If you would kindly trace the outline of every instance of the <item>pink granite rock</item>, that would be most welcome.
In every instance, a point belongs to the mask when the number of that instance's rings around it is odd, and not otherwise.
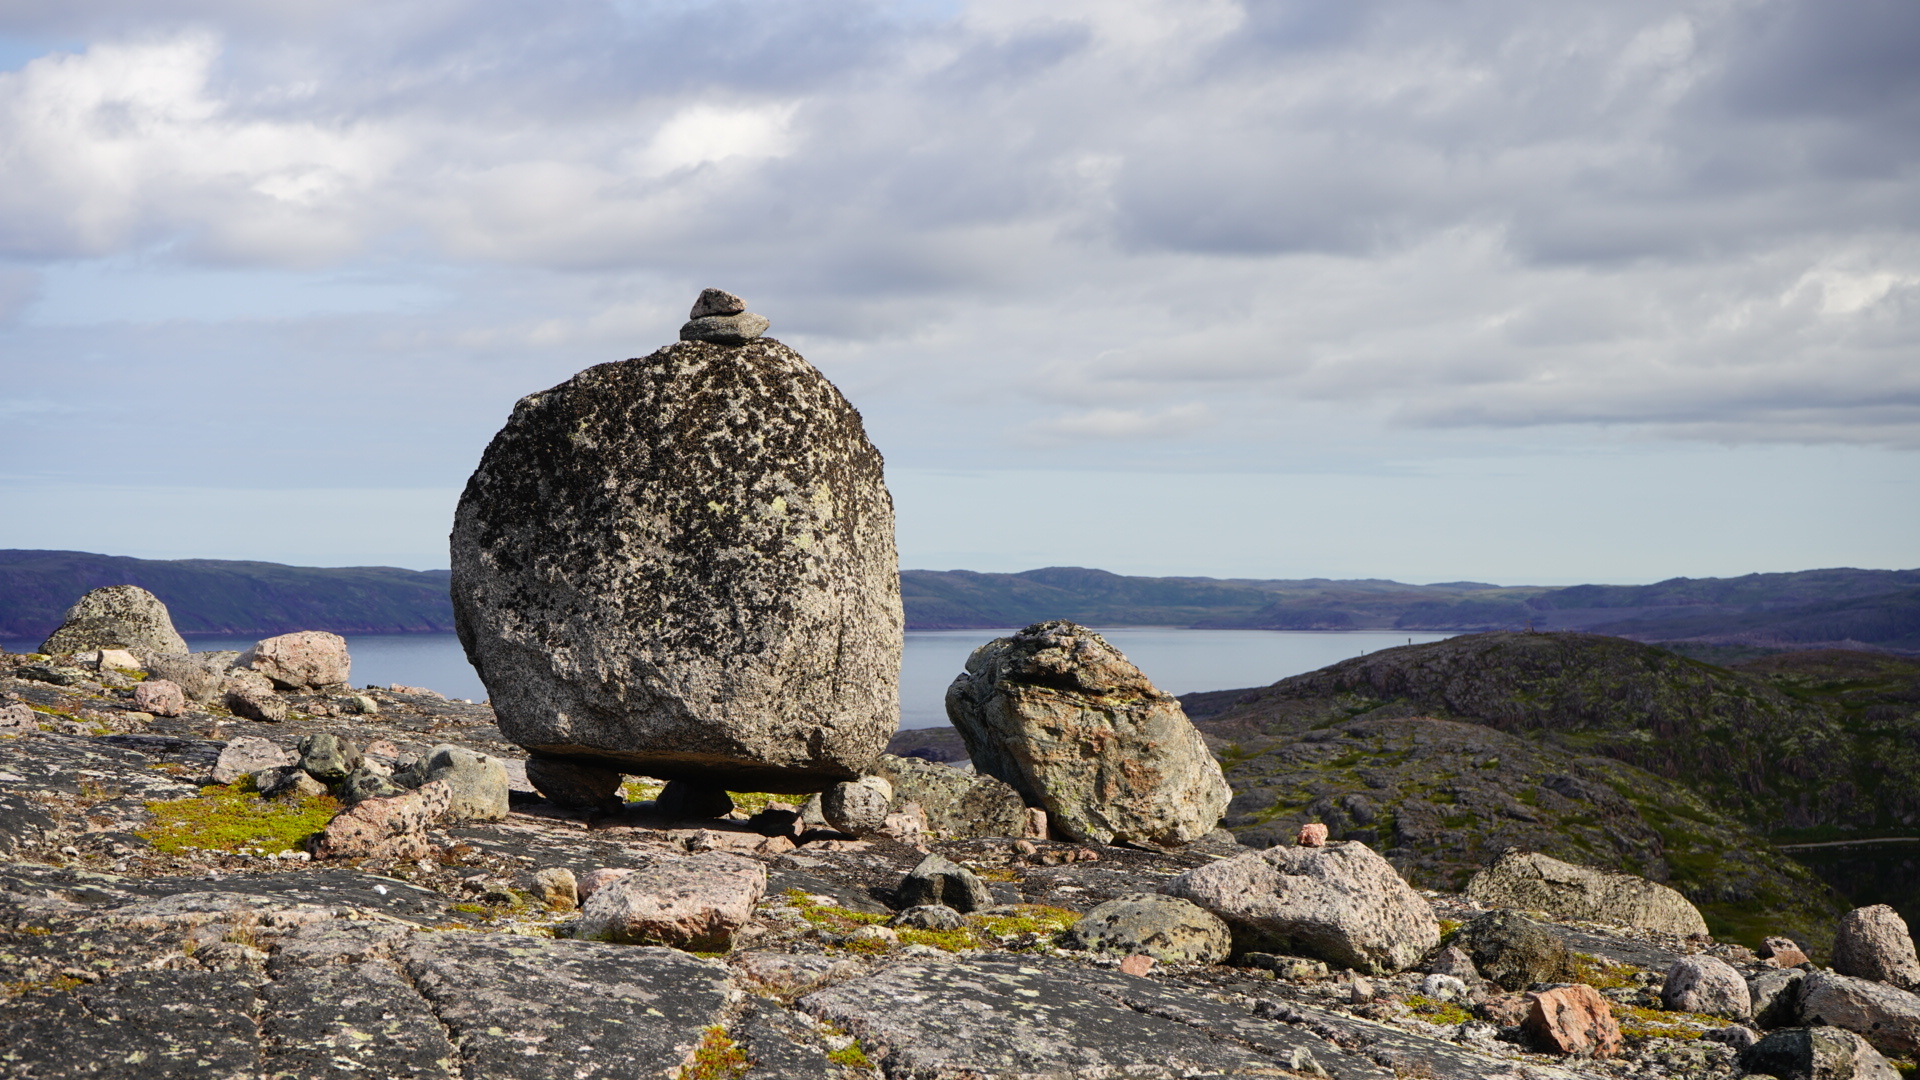
[[[599,868],[579,877],[577,881],[578,902],[584,906],[591,896],[600,889],[633,873],[631,868]]]
[[[1328,828],[1324,823],[1304,823],[1298,831],[1297,838],[1298,845],[1304,847],[1324,847],[1329,836]]]
[[[1621,1044],[1621,1033],[1607,1000],[1590,986],[1572,985],[1526,995],[1530,1007],[1522,1027],[1541,1049],[1569,1056],[1605,1058],[1617,1052]]]
[[[186,697],[182,688],[175,682],[165,679],[150,679],[139,684],[134,688],[132,701],[136,709],[158,716],[172,717],[181,715],[186,709]]]
[[[250,668],[266,676],[279,688],[291,690],[315,689],[347,684],[350,672],[350,661],[345,639],[335,634],[319,631],[301,631],[261,640],[235,660],[235,666]]]
[[[314,844],[314,855],[319,858],[421,859],[432,853],[426,834],[427,827],[447,809],[453,793],[443,781],[431,781],[417,789],[398,796],[367,798],[335,816]]]
[[[761,864],[731,853],[709,852],[661,863],[632,873],[596,889],[586,901],[574,936],[581,938],[631,944],[655,944],[702,951],[730,949],[735,932],[746,923],[766,889],[767,873]]]

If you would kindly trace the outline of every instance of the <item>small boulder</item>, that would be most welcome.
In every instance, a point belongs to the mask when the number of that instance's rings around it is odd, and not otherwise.
[[[963,839],[985,837],[1016,837],[1029,835],[1028,810],[1017,791],[1000,778],[910,757],[881,755],[871,767],[872,774],[887,780],[893,789],[895,810],[906,801],[919,804],[925,813],[928,831],[939,836]]]
[[[677,820],[700,820],[724,817],[734,809],[732,798],[725,789],[709,784],[683,780],[674,780],[666,783],[654,802],[658,813]]]
[[[1434,955],[1424,968],[1428,973],[1452,976],[1469,985],[1479,983],[1481,976],[1471,957],[1466,950],[1457,945],[1450,944]]]
[[[544,755],[529,755],[526,765],[526,774],[529,782],[544,797],[555,805],[568,808],[607,811],[619,808],[623,802],[621,792],[624,776],[616,770]]]
[[[576,886],[579,902],[583,905],[595,891],[634,872],[631,868],[599,868],[578,877]]]
[[[1575,984],[1527,994],[1527,1015],[1521,1026],[1537,1047],[1548,1052],[1579,1057],[1608,1058],[1621,1047],[1621,1034],[1608,1001],[1590,986]]]
[[[190,700],[205,703],[219,702],[225,693],[227,669],[239,654],[231,651],[188,653],[184,651],[173,654],[151,654],[146,657],[150,683],[157,679],[163,679],[177,684]]]
[[[362,754],[353,744],[330,733],[322,732],[303,737],[297,744],[300,766],[311,776],[324,784],[333,785],[342,782],[362,762]]]
[[[181,715],[187,710],[187,701],[183,688],[178,684],[165,678],[150,678],[134,687],[132,701],[136,709],[158,716],[173,717]]]
[[[1324,823],[1312,822],[1301,825],[1296,836],[1296,841],[1299,846],[1308,847],[1322,847],[1327,843],[1329,832],[1328,828]]]
[[[1509,991],[1520,991],[1536,983],[1558,981],[1570,972],[1571,956],[1563,941],[1542,925],[1515,912],[1495,910],[1478,915],[1461,929],[1454,943],[1467,953],[1474,966],[1483,977]]]
[[[237,657],[235,664],[258,672],[265,676],[278,688],[291,691],[322,690],[346,685],[350,674],[350,660],[345,639],[336,634],[318,631],[301,631],[263,639]]]
[[[747,309],[746,302],[738,295],[716,288],[710,287],[702,290],[690,310],[689,319],[698,319],[714,316],[728,316],[744,313]]]
[[[1907,924],[1891,906],[1881,904],[1851,910],[1839,923],[1832,951],[1832,969],[1839,973],[1878,981],[1909,990],[1920,989],[1920,958],[1916,958],[1916,946]]]
[[[1092,630],[1065,620],[1036,624],[976,649],[946,693],[946,709],[979,772],[999,777],[1021,793],[1025,802],[1046,810],[1050,828],[1063,839],[1109,843],[1124,839],[1183,846],[1215,830],[1232,794],[1217,763],[1175,698],[1156,688],[1135,665]]]
[[[897,901],[903,909],[931,904],[941,904],[964,913],[991,907],[996,902],[985,882],[974,872],[949,860],[937,853],[930,853],[908,873],[896,890]]]
[[[836,830],[858,837],[870,836],[885,826],[893,796],[891,784],[880,776],[863,776],[856,780],[835,784],[822,793],[822,811],[829,825]]]
[[[84,654],[76,655],[75,659],[91,667],[98,672],[104,673],[116,671],[140,673],[145,671],[145,663],[131,651],[124,649],[100,649]]]
[[[1460,978],[1445,974],[1429,974],[1419,983],[1419,993],[1435,1001],[1444,1002],[1467,999],[1469,991],[1466,983]]]
[[[1900,1075],[1883,1056],[1857,1034],[1835,1027],[1802,1027],[1771,1032],[1741,1053],[1737,1061],[1744,1074],[1776,1077],[1780,1080],[1899,1080]]]
[[[270,798],[281,801],[296,802],[327,795],[330,789],[297,765],[266,769],[254,775],[256,787]]]
[[[1231,927],[1236,949],[1302,953],[1375,974],[1398,972],[1416,963],[1437,946],[1441,932],[1429,904],[1379,855],[1359,842],[1337,842],[1320,848],[1276,847],[1221,860],[1177,875],[1159,891],[1191,901],[1223,919]]]
[[[1858,1033],[1882,1051],[1908,1055],[1920,1052],[1920,997],[1883,983],[1828,971],[1815,971],[1804,978],[1800,1002],[1801,1022],[1810,1026],[1834,1026]]]
[[[130,584],[93,589],[81,597],[65,614],[62,623],[38,650],[42,653],[56,655],[101,649],[125,649],[140,653],[187,654],[188,646],[173,626],[166,606],[148,590]]]
[[[381,772],[364,763],[354,768],[338,786],[335,794],[343,806],[351,806],[370,798],[387,798],[402,794],[410,789],[394,782],[390,774]]]
[[[1735,968],[1718,958],[1703,954],[1695,954],[1676,961],[1667,972],[1662,992],[1663,1005],[1670,1010],[1726,1017],[1732,1019],[1746,1019],[1752,1015],[1752,998],[1747,982]]]
[[[1743,1051],[1756,1044],[1762,1038],[1758,1032],[1744,1025],[1735,1024],[1704,1034],[1701,1038],[1725,1045],[1737,1052]]]
[[[41,716],[29,706],[23,703],[16,702],[0,708],[0,729],[11,729],[16,730],[37,728]]]
[[[935,931],[953,931],[961,929],[967,924],[959,912],[943,904],[923,904],[907,908],[889,919],[888,925],[896,928],[919,929]]]
[[[630,873],[595,890],[586,900],[574,932],[574,937],[620,943],[661,945],[703,951],[730,949],[735,932],[746,923],[766,889],[766,869],[757,862],[726,852],[710,852],[667,861]]]
[[[1799,944],[1789,937],[1766,937],[1757,955],[1767,962],[1769,966],[1780,968],[1794,968],[1809,962],[1809,958]]]
[[[536,894],[551,910],[568,911],[577,908],[580,902],[577,880],[573,872],[565,867],[551,867],[537,871],[533,877]]]
[[[451,793],[445,784],[431,783],[398,796],[367,799],[336,815],[312,844],[315,858],[359,858],[400,861],[426,858],[433,851],[427,837],[427,829],[446,808]]]
[[[1748,980],[1754,1022],[1765,1030],[1799,1024],[1800,1001],[1805,973],[1796,968],[1760,972]]]
[[[1467,895],[1487,906],[1546,912],[1562,918],[1611,923],[1684,936],[1707,933],[1707,926],[1699,911],[1677,891],[1632,875],[1607,872],[1566,863],[1542,854],[1508,849],[1496,862],[1475,874],[1466,887]]]
[[[429,751],[426,760],[427,781],[444,783],[449,788],[450,800],[443,819],[450,823],[503,821],[509,813],[508,779],[504,764],[496,758],[462,747],[442,743]]]
[[[1212,964],[1225,960],[1232,950],[1232,932],[1220,918],[1188,901],[1164,895],[1142,894],[1107,901],[1092,908],[1067,932],[1072,948],[1125,955],[1143,954],[1165,962]]]
[[[293,756],[276,744],[266,739],[252,736],[240,736],[228,742],[220,751],[210,775],[210,783],[222,785],[231,784],[243,777],[264,770],[286,766],[294,761]]]
[[[223,697],[223,704],[233,714],[244,718],[262,722],[280,722],[285,720],[288,712],[287,702],[272,691],[269,686],[230,679]]]

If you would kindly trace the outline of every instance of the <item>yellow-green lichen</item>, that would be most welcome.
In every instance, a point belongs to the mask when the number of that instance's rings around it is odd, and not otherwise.
[[[701,1042],[686,1065],[679,1071],[678,1080],[729,1080],[742,1076],[750,1064],[743,1050],[730,1039],[724,1027],[715,1025],[706,1029]]]
[[[145,803],[154,820],[137,832],[157,851],[170,854],[189,848],[224,851],[249,849],[265,855],[298,849],[306,839],[324,828],[341,806],[330,796],[313,796],[292,803],[265,799],[245,781],[234,785],[204,787],[198,797]]]

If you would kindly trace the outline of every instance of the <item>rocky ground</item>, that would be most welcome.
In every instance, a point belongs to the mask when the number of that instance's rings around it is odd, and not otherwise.
[[[1177,851],[1026,840],[767,835],[747,823],[752,797],[727,819],[678,822],[661,816],[643,788],[617,813],[558,810],[532,792],[486,706],[391,690],[286,696],[287,719],[265,724],[199,704],[170,719],[135,711],[132,676],[9,655],[0,658],[0,711],[17,719],[0,744],[0,1076],[481,1077],[887,1078],[1309,1076],[1364,1078],[1734,1077],[1735,1050],[1711,1038],[1728,1019],[1661,1009],[1661,980],[1680,956],[1708,953],[1751,975],[1770,970],[1742,947],[1566,921],[1547,924],[1571,958],[1558,978],[1597,987],[1622,1028],[1622,1050],[1603,1061],[1544,1053],[1520,1028],[1526,1007],[1520,991],[1469,978],[1457,989],[1418,970],[1364,980],[1311,959],[1246,953],[1222,964],[1155,963],[1074,949],[1068,927],[1087,909],[1245,850],[1223,832]],[[209,787],[221,751],[244,734],[287,747],[321,732],[404,759],[449,742],[508,760],[511,796],[505,821],[432,828],[427,858],[314,860],[302,842],[334,812],[325,796],[268,801],[238,785]],[[727,951],[698,953],[569,937],[577,913],[552,882],[606,868],[648,871],[720,850],[765,868],[766,891]],[[903,900],[896,890],[929,849],[974,870],[994,902],[948,930],[885,927]],[[1457,893],[1422,893],[1449,932],[1475,917],[1479,906]]]

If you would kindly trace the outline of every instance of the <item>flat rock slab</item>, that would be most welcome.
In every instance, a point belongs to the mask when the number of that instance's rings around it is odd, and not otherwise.
[[[510,935],[451,932],[416,934],[399,959],[412,985],[425,997],[451,1037],[463,1075],[516,1080],[572,1080],[580,1076],[662,1076],[679,1067],[701,1039],[706,1026],[722,1023],[731,985],[725,967],[668,948],[623,946]]]
[[[256,1021],[262,1007],[254,982],[231,974],[195,971],[144,971],[119,974],[69,992],[28,993],[0,1008],[0,1072],[20,1080],[54,1080],[71,1077],[171,1078],[176,1077],[252,1080],[259,1076],[260,1043]]]
[[[335,1078],[345,1075],[376,1077],[454,1077],[455,1049],[429,1006],[393,964],[371,961],[357,964],[288,969],[263,990],[269,1011],[262,1029],[269,1044],[278,1049],[272,1063],[274,1080]]]
[[[218,911],[310,905],[371,911],[426,926],[454,922],[451,899],[432,890],[348,868],[321,868],[246,875],[142,878],[23,863],[0,866],[0,901],[43,900],[86,908],[106,909],[138,904],[140,913],[170,911],[165,901],[178,897],[173,906],[184,913],[187,904],[198,905],[193,910]]]
[[[1282,1075],[1295,1049],[1307,1049],[1334,1078],[1391,1078],[1391,1071],[1345,1058],[1334,1046],[1309,1033],[1217,1003],[1197,993],[1052,960],[992,959],[899,965],[801,998],[800,1008],[853,1032],[887,1077],[942,1080],[988,1076],[1003,1079],[1084,1076],[1143,1078]],[[1257,1046],[1242,1037],[1258,1033]]]

